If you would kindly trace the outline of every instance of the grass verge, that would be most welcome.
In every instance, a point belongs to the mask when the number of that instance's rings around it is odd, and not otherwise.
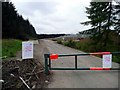
[[[21,50],[22,46],[20,45],[22,45],[22,41],[14,39],[3,39],[2,42],[2,57],[6,56],[7,57],[15,57],[17,52],[20,50]]]
[[[83,39],[85,40],[77,41],[70,40],[68,41],[62,41],[58,40],[57,43],[60,44],[73,48],[83,51],[88,53],[91,52],[103,52],[107,51],[114,52],[119,51],[118,47],[119,49],[119,46],[115,44],[116,45],[112,44],[113,45],[110,44],[105,47],[102,47],[102,45],[92,43],[93,41],[89,39]],[[120,65],[120,55],[113,55],[112,59],[113,57],[112,61],[115,62],[119,63]],[[96,55],[99,57],[102,57],[100,56]]]

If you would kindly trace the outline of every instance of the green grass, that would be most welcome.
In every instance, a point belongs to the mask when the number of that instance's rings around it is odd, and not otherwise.
[[[15,57],[17,52],[21,50],[22,46],[20,45],[22,45],[22,41],[14,39],[3,39],[2,42],[2,57],[6,56],[9,57]]]

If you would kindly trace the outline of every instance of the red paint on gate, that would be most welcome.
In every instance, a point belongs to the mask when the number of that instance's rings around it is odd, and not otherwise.
[[[110,52],[97,52],[93,53],[90,53],[90,55],[99,55],[110,54]]]
[[[51,60],[58,59],[58,54],[51,54],[50,57]]]
[[[90,70],[110,70],[110,68],[106,68],[96,67],[91,67]]]
[[[102,54],[112,54],[109,52],[102,52]]]
[[[110,70],[110,68],[104,68],[104,70]]]

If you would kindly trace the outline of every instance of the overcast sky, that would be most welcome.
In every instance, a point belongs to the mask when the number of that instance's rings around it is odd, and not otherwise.
[[[35,29],[37,34],[48,34],[59,33],[74,34],[87,29],[91,26],[84,26],[79,23],[82,22],[83,22],[88,20],[86,16],[88,15],[85,13],[86,9],[84,8],[89,6],[89,4],[90,0],[12,0],[16,8],[16,9],[20,15],[22,15],[25,19],[29,19],[30,23],[33,25]]]

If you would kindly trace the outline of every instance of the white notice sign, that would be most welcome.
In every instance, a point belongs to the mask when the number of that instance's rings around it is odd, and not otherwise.
[[[22,42],[22,59],[26,59],[33,58],[33,42],[29,41],[24,41],[26,42]]]
[[[103,68],[111,68],[112,66],[112,54],[107,54],[109,55],[103,55]]]

